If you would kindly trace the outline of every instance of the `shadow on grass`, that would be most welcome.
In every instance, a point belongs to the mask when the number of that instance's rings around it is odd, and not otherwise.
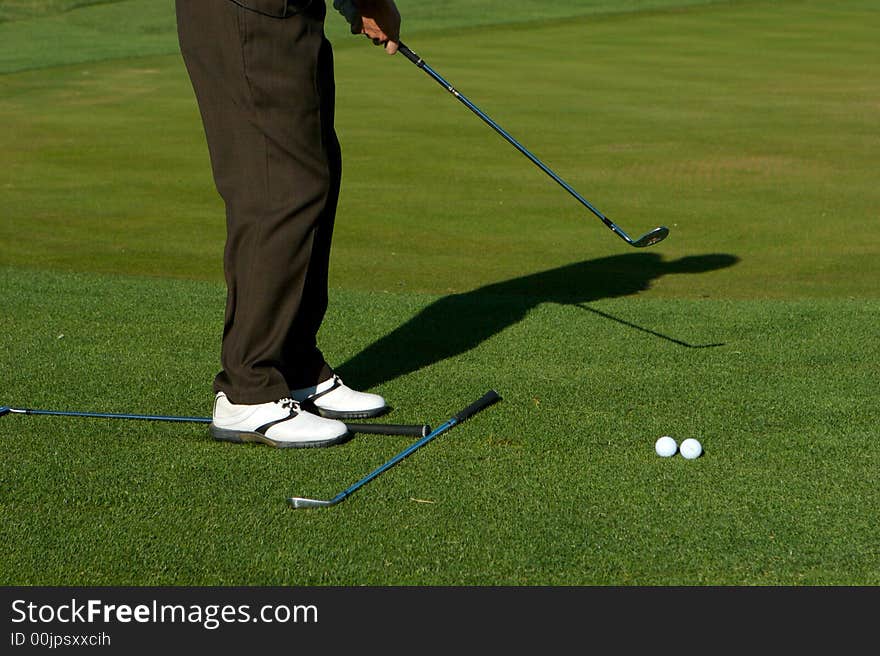
[[[482,342],[523,319],[529,310],[543,303],[574,305],[605,318],[688,348],[707,348],[721,344],[694,345],[582,305],[594,301],[631,295],[649,289],[651,282],[666,274],[697,274],[733,266],[740,258],[727,254],[713,254],[690,256],[667,262],[657,253],[631,253],[576,263],[485,286],[471,291],[441,298],[337,368],[348,383],[363,389],[368,389],[473,349]]]

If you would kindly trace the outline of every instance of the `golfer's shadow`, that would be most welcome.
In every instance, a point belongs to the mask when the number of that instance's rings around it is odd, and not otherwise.
[[[739,261],[738,257],[727,254],[694,255],[665,263],[657,253],[631,253],[572,264],[485,286],[468,292],[443,297],[338,367],[339,373],[351,384],[362,389],[368,389],[473,349],[484,341],[523,319],[530,310],[543,303],[554,303],[574,305],[600,316],[684,347],[695,348],[715,346],[720,344],[693,344],[623,320],[582,304],[598,300],[632,295],[650,288],[651,282],[666,274],[697,274],[732,266]]]

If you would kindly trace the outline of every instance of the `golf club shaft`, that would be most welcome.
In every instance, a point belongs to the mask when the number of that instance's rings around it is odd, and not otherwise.
[[[23,408],[10,408],[9,412],[15,414],[37,415],[44,416],[57,416],[114,419],[143,420],[188,423],[211,423],[211,418],[195,417],[137,414],[117,413],[84,412],[80,411],[65,411]]]
[[[187,423],[201,423],[208,424],[213,420],[209,417],[196,417],[140,414],[87,412],[47,410],[11,407],[6,409],[8,413],[19,414],[78,417],[112,419],[141,420]],[[414,436],[424,436],[430,433],[430,426],[422,425],[351,423],[345,422],[350,432],[361,433]]]
[[[420,440],[416,442],[329,500],[325,501],[295,497],[287,498],[292,508],[323,507],[336,504],[342,501],[355,491],[380,475],[420,448],[448,430],[501,399],[500,395],[494,390],[490,390],[479,399],[465,408]]]
[[[424,71],[488,125],[543,171],[595,215],[609,228],[625,241],[632,245],[633,241],[628,234],[607,217],[558,175],[487,115],[456,89],[446,80],[426,63],[422,58],[401,42],[398,50],[408,59]]]

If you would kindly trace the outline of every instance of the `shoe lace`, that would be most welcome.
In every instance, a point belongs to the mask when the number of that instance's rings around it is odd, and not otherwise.
[[[288,397],[277,400],[275,403],[280,405],[284,409],[289,410],[295,413],[300,412],[301,408],[300,403],[293,399]]]

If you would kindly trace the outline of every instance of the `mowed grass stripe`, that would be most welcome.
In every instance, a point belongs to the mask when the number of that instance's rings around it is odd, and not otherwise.
[[[70,0],[0,0],[0,41],[7,46],[0,55],[0,75],[11,72],[116,59],[177,53],[177,39],[173,0],[88,0],[81,2]],[[403,33],[409,35],[436,32],[458,32],[464,29],[482,30],[494,25],[537,24],[589,15],[628,13],[711,4],[720,0],[627,0],[616,2],[605,0],[544,0],[538,4],[531,0],[485,0],[479,4],[466,0],[447,0],[442,3],[425,3],[418,0],[399,0],[397,4],[403,17]],[[328,1],[329,9],[325,28],[329,38],[339,47],[364,46],[362,38],[352,38],[347,24]]]
[[[520,30],[488,29],[475,52],[465,36],[428,36],[419,49],[449,79],[602,210],[634,234],[664,223],[674,232],[660,248],[670,259],[694,254],[729,253],[741,264],[722,273],[687,278],[668,276],[654,286],[654,293],[675,297],[875,297],[877,235],[871,229],[878,194],[872,157],[878,139],[869,109],[880,100],[872,76],[873,39],[864,2],[847,2],[843,7],[807,2],[793,15],[787,5],[744,5],[612,20],[571,22],[535,30],[541,49],[523,50]],[[433,292],[458,291],[613,252],[624,247],[586,210],[404,59],[385,61],[348,48],[339,53],[339,131],[345,147],[346,171],[335,244],[333,286]],[[11,129],[4,133],[0,159],[8,175],[0,202],[0,236],[19,243],[2,257],[5,264],[219,280],[223,209],[213,187],[196,106],[179,58],[170,56],[6,76],[8,93],[0,103],[0,115]],[[362,275],[364,261],[371,262],[371,276]],[[823,42],[822,57],[815,56],[815,42]]]

